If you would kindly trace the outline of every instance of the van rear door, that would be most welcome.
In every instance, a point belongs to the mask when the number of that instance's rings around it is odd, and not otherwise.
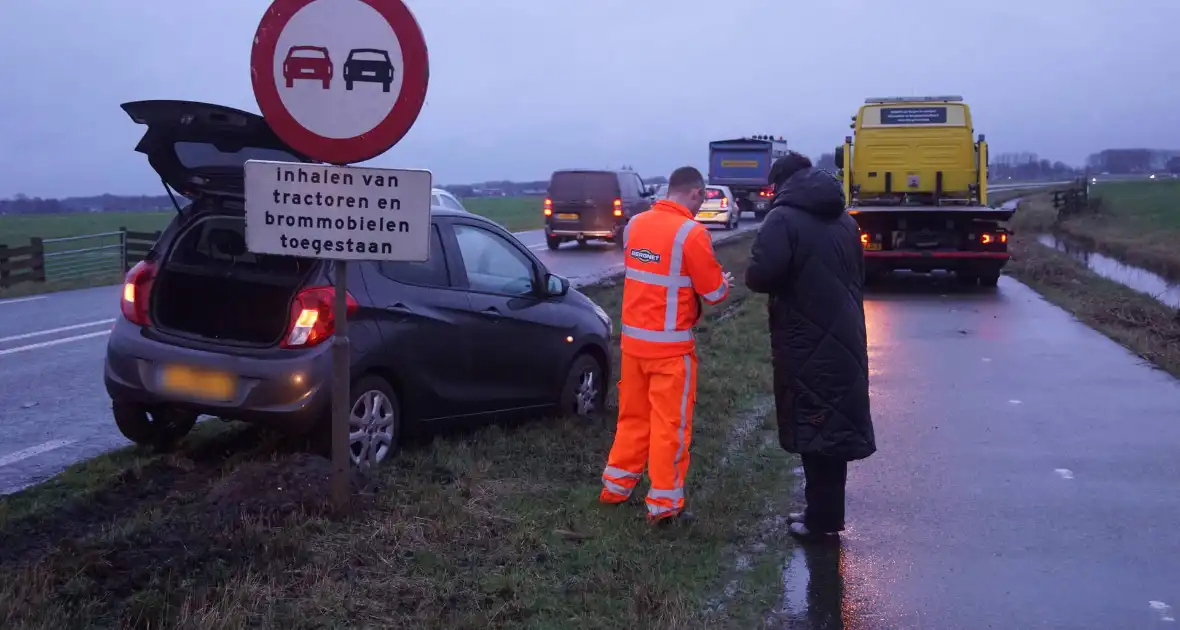
[[[615,228],[617,220],[613,213],[616,200],[621,200],[618,177],[613,171],[558,171],[553,174],[549,187],[549,197],[552,203],[553,217],[553,228],[561,230],[600,231],[610,231]]]

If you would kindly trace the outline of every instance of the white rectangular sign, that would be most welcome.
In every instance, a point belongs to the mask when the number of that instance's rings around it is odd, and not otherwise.
[[[247,248],[250,252],[339,260],[425,261],[428,257],[430,240],[432,175],[430,171],[360,167],[250,160],[245,163],[245,211]]]

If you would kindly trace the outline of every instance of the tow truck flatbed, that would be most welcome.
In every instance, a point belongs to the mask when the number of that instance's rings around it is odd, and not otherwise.
[[[860,205],[847,207],[849,214],[854,215],[862,213],[892,213],[896,214],[911,213],[918,215],[931,214],[946,214],[950,216],[967,216],[984,220],[1005,221],[1009,220],[1016,211],[1016,207],[962,206],[917,206],[895,205]]]

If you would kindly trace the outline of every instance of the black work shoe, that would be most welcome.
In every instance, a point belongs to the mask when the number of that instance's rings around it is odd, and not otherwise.
[[[657,526],[681,526],[688,525],[696,521],[696,517],[694,513],[687,511],[681,511],[675,515],[651,521],[651,524]]]
[[[826,542],[830,543],[839,541],[839,532],[812,532],[801,522],[794,522],[789,525],[789,533],[793,536],[802,541],[815,542]]]

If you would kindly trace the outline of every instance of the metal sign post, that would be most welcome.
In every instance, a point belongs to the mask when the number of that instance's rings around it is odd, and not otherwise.
[[[250,252],[318,258],[333,261],[331,429],[332,502],[339,511],[348,509],[350,493],[349,473],[352,400],[350,366],[348,260],[426,261],[429,252],[431,175],[428,171],[363,168],[346,166],[377,157],[399,142],[412,127],[424,104],[429,78],[427,48],[419,25],[402,0],[274,0],[259,23],[251,52],[251,77],[255,96],[267,124],[293,151],[309,158],[309,162],[248,161],[245,168],[246,240]],[[365,469],[375,453],[371,448],[356,455],[356,464]],[[309,315],[312,325],[327,312]]]

